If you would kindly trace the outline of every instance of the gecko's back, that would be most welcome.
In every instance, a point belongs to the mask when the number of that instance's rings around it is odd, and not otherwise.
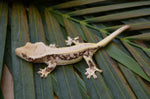
[[[51,54],[59,54],[70,53],[77,52],[85,50],[92,48],[95,48],[96,46],[96,44],[92,43],[80,43],[80,44],[68,47],[52,48],[46,48],[48,49],[47,52]]]
[[[24,46],[17,49],[16,50],[18,56],[22,57],[22,54],[26,56],[30,57],[34,59],[36,58],[40,58],[45,56],[47,55],[58,54],[56,55],[63,54],[76,53],[81,52],[88,49],[92,48],[96,48],[96,44],[92,43],[80,43],[80,44],[68,47],[52,48],[49,46],[48,46],[41,42],[39,42],[32,44],[33,43],[28,43]]]

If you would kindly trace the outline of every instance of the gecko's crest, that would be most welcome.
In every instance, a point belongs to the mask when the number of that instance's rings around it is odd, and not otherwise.
[[[45,51],[46,50],[43,48],[47,46],[41,42],[40,42],[33,44],[29,42],[27,42],[25,46],[17,48],[16,47],[15,53],[20,57],[27,60],[26,56],[27,57],[31,57],[32,58],[36,56],[38,56],[44,53]]]

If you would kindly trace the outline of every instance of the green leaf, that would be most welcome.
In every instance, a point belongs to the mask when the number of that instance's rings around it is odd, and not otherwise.
[[[72,7],[79,6],[87,4],[89,4],[99,2],[104,1],[106,0],[74,0],[76,1],[71,1],[64,3],[53,6],[53,8],[59,9]]]
[[[83,40],[81,39],[81,37],[86,41],[86,38],[83,32],[82,32],[82,29],[80,27],[77,27],[75,25],[74,26],[72,22],[69,21],[68,19],[64,18],[62,19],[64,23],[64,25],[67,33],[69,36],[71,36],[72,38],[77,36],[82,36],[79,38],[81,42],[82,41],[83,42]],[[77,25],[79,25],[78,23]],[[75,34],[73,35],[73,34]],[[74,24],[75,24],[75,23]]]
[[[4,52],[6,37],[7,28],[8,18],[8,4],[6,3],[0,2],[0,41],[1,39],[0,44],[0,51],[1,49],[0,54],[0,79],[1,81],[2,70],[3,64]]]
[[[77,73],[76,75],[77,81],[80,89],[80,93],[81,93],[83,99],[90,99],[89,95],[87,94],[89,94],[86,87],[84,82]]]
[[[134,10],[122,12],[108,15],[106,15],[98,17],[90,18],[83,21],[85,22],[100,22],[111,21],[120,20],[132,18],[146,16],[150,15],[150,8],[144,8],[142,9]]]
[[[142,22],[138,23],[140,22],[134,23],[128,23],[129,26],[130,24],[130,30],[129,28],[130,31],[139,30],[146,29],[150,29],[150,22],[148,21],[144,22]],[[124,25],[118,25],[116,26],[115,26],[103,28],[103,30],[110,31],[112,32],[113,31],[117,29],[118,28],[122,27]]]
[[[150,5],[150,1],[141,1],[137,2],[133,2],[127,3],[115,4],[103,6],[97,7],[87,8],[79,10],[74,11],[67,13],[68,15],[73,16],[77,16],[81,15],[90,14],[102,12],[110,11],[115,10],[119,10],[117,9],[121,10],[119,9],[129,8],[141,6]]]
[[[19,3],[15,3],[17,4],[13,4],[12,9],[12,15],[10,15],[11,19],[11,46],[12,64],[12,69],[14,85],[14,98],[17,99],[35,99],[35,93],[34,89],[35,89],[34,85],[33,72],[32,64],[29,63],[16,56],[15,51],[16,48],[21,46],[25,45],[26,42],[29,41],[29,34],[26,14],[25,9],[23,5]]]
[[[147,60],[142,53],[141,53],[133,47],[130,45],[125,41],[123,41],[123,43],[128,50],[129,50],[132,55],[140,65],[147,75],[150,77],[150,63],[149,62],[150,60]]]
[[[148,55],[150,57],[150,53],[149,52],[150,52],[150,50],[147,48],[147,46],[143,44],[140,43],[139,45],[135,43],[128,41],[126,39],[123,39],[126,40],[126,42],[127,42],[133,46],[137,47],[141,49],[146,53],[146,55]],[[141,47],[140,45],[142,45]],[[138,43],[138,42],[137,42]],[[143,47],[144,46],[144,47]],[[146,48],[145,48],[146,47]]]
[[[150,82],[150,79],[145,73],[138,63],[129,56],[127,55],[117,48],[113,46],[109,46],[108,49],[106,49],[109,55],[114,59],[122,64],[127,67],[131,70],[133,71],[142,77],[146,80]]]
[[[29,99],[45,99],[49,98],[51,99],[55,98],[64,99],[110,99],[120,99],[124,98],[135,99],[149,99],[150,95],[150,84],[149,86],[150,78],[146,75],[149,75],[150,53],[149,47],[150,47],[148,39],[150,26],[149,17],[149,1],[143,1],[133,2],[123,1],[119,2],[103,0],[75,0],[60,4],[59,2],[48,1],[41,3],[36,0],[36,5],[29,5],[32,3],[24,1],[24,3],[12,3],[10,2],[8,6],[4,6],[4,3],[0,3],[0,22],[1,34],[5,35],[2,39],[0,35],[2,45],[0,46],[2,50],[0,54],[2,58],[0,62],[3,65],[4,49],[5,47],[5,54],[4,63],[7,64],[10,70],[13,75],[14,86],[14,93],[15,99]],[[126,24],[128,24],[131,26],[130,31],[121,34],[113,40],[115,42],[110,44],[96,52],[93,58],[98,68],[103,70],[102,74],[96,72],[98,79],[87,79],[86,75],[84,74],[86,69],[88,66],[84,60],[81,61],[75,64],[64,66],[57,66],[55,70],[45,79],[42,79],[39,74],[35,73],[41,68],[44,68],[45,64],[33,64],[25,61],[16,56],[14,50],[18,47],[25,45],[29,41],[33,43],[36,42],[42,42],[48,45],[51,43],[57,43],[60,47],[64,47],[65,39],[69,36],[74,37],[79,36],[81,42],[96,43],[102,39],[103,35],[109,34],[113,31]],[[131,41],[127,42],[123,41],[127,44],[123,46],[123,42],[119,42],[121,37],[121,40],[133,40],[133,38],[147,40],[146,42],[140,41],[140,40],[132,42]],[[100,16],[100,19],[97,19],[97,16]],[[95,21],[97,23],[90,24]],[[6,38],[6,31],[8,36]],[[9,13],[7,12],[9,7]],[[70,17],[76,15],[76,17]]]
[[[120,64],[119,66],[121,70],[124,74],[124,76],[125,76],[127,80],[130,85],[130,86],[134,92],[138,99],[144,99],[142,98],[147,99],[149,99],[150,91],[150,87],[149,89],[146,85],[145,87],[146,83],[144,83],[142,79],[138,76],[134,74],[134,73],[124,66]]]
[[[150,49],[143,49],[146,54],[150,57]]]
[[[143,41],[147,40],[146,41],[150,40],[150,33],[146,33],[142,34],[136,35],[125,37],[125,39],[132,40],[145,40]]]

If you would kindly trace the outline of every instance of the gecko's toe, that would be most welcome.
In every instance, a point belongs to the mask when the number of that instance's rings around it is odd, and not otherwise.
[[[96,68],[87,68],[85,74],[86,75],[87,75],[88,80],[92,75],[95,80],[97,77],[95,73],[97,71],[101,73],[102,73],[102,70],[99,69],[95,67]]]
[[[43,74],[39,77],[43,78],[44,75]]]
[[[87,78],[90,79],[91,75],[88,75]]]
[[[93,75],[93,78],[96,79],[97,79],[97,77],[94,73]]]
[[[39,69],[41,70],[36,73],[41,74],[41,78],[46,78],[50,72],[45,70],[47,69],[46,68],[42,69]]]
[[[79,42],[79,36],[78,36],[74,38],[72,38],[68,36],[68,38],[67,36],[68,40],[65,40],[67,46],[68,45],[72,45],[74,42],[74,44],[78,44]]]
[[[66,41],[66,45],[71,45],[72,43],[72,41],[70,41],[66,40],[65,43]]]
[[[50,44],[49,47],[52,48],[57,48],[56,44]]]
[[[85,75],[88,75],[88,72],[85,72]]]
[[[40,71],[43,71],[41,70],[43,69],[39,68]]]
[[[73,41],[73,39],[72,38],[68,36],[68,38],[67,36],[68,40],[65,40],[67,46],[68,45],[72,45]]]
[[[40,74],[43,72],[39,71],[36,73]]]
[[[97,68],[95,70],[101,73],[103,72],[103,71]]]
[[[46,78],[48,77],[44,75],[42,78]]]
[[[49,73],[45,74],[44,78],[48,78],[47,77]]]
[[[75,40],[79,40],[79,36],[78,36],[73,39]]]

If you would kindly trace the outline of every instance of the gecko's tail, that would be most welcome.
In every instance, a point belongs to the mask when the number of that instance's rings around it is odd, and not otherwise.
[[[126,25],[118,29],[108,36],[99,42],[98,41],[97,46],[104,47],[106,45],[113,39],[122,32],[130,28],[130,26],[128,25]]]

